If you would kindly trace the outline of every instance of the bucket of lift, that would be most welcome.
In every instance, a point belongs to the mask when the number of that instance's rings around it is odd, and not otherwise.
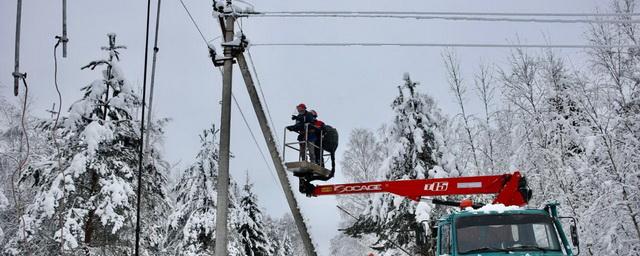
[[[325,159],[331,155],[326,153],[323,147],[324,136],[320,136],[318,142],[309,141],[308,135],[309,129],[309,124],[305,124],[304,140],[297,141],[299,140],[288,142],[287,139],[287,131],[285,128],[283,138],[284,142],[283,157],[286,169],[294,174],[294,176],[299,177],[306,178],[310,180],[326,180],[332,177],[333,173],[330,169],[325,168]],[[289,149],[297,153],[298,157],[296,161],[287,161],[286,154]],[[312,154],[316,154],[315,151],[319,152],[318,157],[310,155]]]

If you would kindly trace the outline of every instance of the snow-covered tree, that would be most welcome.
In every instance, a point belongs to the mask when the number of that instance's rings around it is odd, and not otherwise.
[[[213,127],[206,130],[200,135],[201,147],[196,157],[196,163],[186,169],[176,185],[172,190],[177,196],[174,210],[169,219],[168,246],[177,255],[205,255],[214,253],[215,243],[216,194],[215,187],[217,180],[218,148],[216,140],[217,130]]]
[[[15,102],[0,95],[0,191],[3,195],[0,199],[2,206],[0,210],[0,227],[5,235],[0,240],[3,249],[8,253],[17,253],[17,239],[18,233],[25,234],[26,231],[20,221],[26,205],[31,201],[34,195],[34,188],[30,186],[20,186],[21,175],[27,171],[30,163],[41,161],[53,154],[52,145],[48,142],[51,132],[43,131],[38,125],[44,120],[32,114],[31,104],[32,100],[30,97],[26,98],[22,97],[16,98]],[[0,90],[4,88],[0,85]]]
[[[590,52],[592,67],[586,78],[582,80],[577,104],[584,111],[594,132],[589,136],[585,147],[589,162],[584,168],[587,173],[593,173],[590,180],[595,196],[587,206],[584,223],[589,223],[585,231],[588,235],[586,244],[587,252],[594,255],[606,253],[624,255],[640,254],[640,161],[637,160],[640,155],[640,89],[638,85],[640,80],[640,53],[637,48],[615,47],[617,48],[595,49]],[[638,45],[640,36],[637,32],[640,26],[634,23],[594,24],[590,31],[589,40],[594,44],[607,44]],[[612,0],[611,10],[622,15],[616,19],[632,20],[631,14],[638,11],[637,0]],[[619,210],[611,211],[611,206],[616,206]]]
[[[368,247],[376,242],[375,235],[364,235],[359,238],[355,238],[350,236],[343,233],[340,233],[332,238],[330,241],[330,255],[337,256],[364,255],[368,255],[372,253],[377,253],[373,248]]]
[[[293,256],[297,255],[296,250],[294,245],[294,241],[292,241],[292,235],[286,231],[285,226],[281,219],[274,219],[267,215],[264,215],[264,224],[266,228],[267,235],[271,242],[272,247],[274,251],[272,255],[279,256]]]
[[[204,130],[200,137],[201,147],[196,156],[196,161],[183,172],[177,183],[172,190],[176,198],[175,206],[168,220],[168,232],[166,238],[167,247],[172,255],[214,255],[216,233],[215,232],[216,206],[217,193],[216,188],[218,173],[218,166],[219,152],[217,140],[217,131],[213,125],[211,128]],[[230,189],[230,220],[227,227],[230,235],[228,249],[230,255],[242,255],[239,245],[239,238],[236,229],[236,224],[241,215],[238,209],[237,186],[232,182]]]
[[[263,219],[263,215],[257,204],[257,198],[252,189],[253,184],[250,181],[247,172],[247,179],[245,184],[241,193],[240,201],[238,209],[240,218],[237,222],[237,232],[239,233],[240,245],[245,256],[273,255],[275,251],[271,244]]]
[[[82,88],[84,97],[72,104],[66,117],[54,128],[52,122],[45,122],[43,129],[49,133],[53,130],[59,143],[59,154],[55,151],[43,160],[34,162],[22,176],[23,186],[32,185],[36,190],[33,202],[28,205],[22,219],[27,231],[15,238],[14,243],[19,243],[18,254],[24,254],[27,249],[33,255],[47,255],[61,250],[59,242],[64,241],[63,249],[66,254],[79,255],[120,255],[132,253],[135,229],[138,150],[140,146],[139,122],[135,120],[134,113],[140,106],[140,102],[132,87],[126,80],[119,66],[119,49],[125,48],[115,44],[115,34],[109,34],[109,46],[101,48],[107,52],[107,58],[91,62],[88,68],[104,67],[101,78]],[[164,186],[166,171],[162,164],[146,166],[144,172],[145,196],[145,206],[161,209],[166,208],[165,194],[160,192]],[[157,238],[149,238],[146,231],[143,236],[143,253],[152,254],[157,250]],[[152,219],[145,218],[143,227],[151,227],[158,218]],[[153,157],[155,163],[163,162],[156,153]],[[143,208],[143,216],[155,216],[149,212],[145,213]]]
[[[357,128],[352,130],[343,157],[341,164],[344,176],[345,182],[351,183],[358,182],[367,182],[381,179],[380,174],[378,172],[383,159],[383,146],[378,140],[373,132],[366,129]],[[372,235],[364,235],[360,238],[354,238],[341,233],[331,239],[331,255],[365,255],[373,251],[367,245],[376,242]],[[350,213],[360,213],[367,209],[373,198],[373,194],[363,194],[359,195],[354,195],[337,197],[336,200],[341,208]],[[354,218],[345,213],[341,213],[341,226],[349,226],[356,222]]]
[[[273,218],[269,216],[265,216],[265,224],[268,228],[268,233],[273,242],[273,246],[275,249],[274,255],[283,256],[289,256],[304,255],[305,253],[303,243],[295,224],[291,214],[288,213],[279,218]]]
[[[459,131],[457,135],[460,137],[458,145],[449,145],[459,147],[458,156],[458,165],[462,170],[462,175],[478,175],[482,171],[478,169],[482,166],[481,162],[482,160],[479,155],[479,147],[477,141],[477,130],[474,116],[465,109],[465,104],[467,101],[467,87],[463,80],[460,67],[455,52],[450,51],[443,54],[444,62],[447,69],[449,87],[454,96],[460,111],[453,120],[454,123],[459,117],[458,127],[453,131]]]
[[[378,142],[374,133],[366,129],[361,129],[357,128],[352,130],[341,163],[342,168],[345,181],[350,183],[361,182],[367,182],[379,180],[381,175],[378,172],[383,159],[382,150],[383,145]],[[368,202],[372,199],[372,194],[363,194],[361,195],[353,195],[338,197],[337,200],[339,205],[349,212],[361,212],[367,208]],[[349,223],[353,222],[351,217],[347,216],[343,216]]]
[[[392,107],[395,114],[394,122],[390,130],[394,145],[390,155],[383,167],[382,173],[384,180],[415,179],[430,177],[444,177],[449,175],[440,164],[443,155],[440,147],[444,142],[444,138],[439,128],[447,124],[432,98],[418,91],[418,83],[411,80],[408,74],[404,74],[404,84],[398,87],[399,94],[393,102]],[[358,237],[364,234],[374,234],[378,237],[377,246],[384,253],[391,255],[397,253],[396,249],[415,251],[415,239],[409,231],[418,227],[418,221],[416,214],[416,203],[407,199],[388,194],[376,195],[371,205],[358,220],[346,230],[347,234]],[[427,218],[436,218],[437,210],[431,209]],[[396,232],[400,229],[404,232]]]

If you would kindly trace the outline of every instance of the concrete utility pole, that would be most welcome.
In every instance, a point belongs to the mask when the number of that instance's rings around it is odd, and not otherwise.
[[[230,181],[229,172],[230,136],[231,104],[232,82],[233,54],[232,46],[224,46],[224,54],[226,58],[224,62],[223,75],[222,103],[221,110],[220,148],[219,169],[218,175],[217,194],[216,232],[215,256],[228,256],[227,243],[228,241],[227,236],[228,232],[227,227],[229,200],[229,185]],[[226,23],[224,33],[224,41],[229,42],[233,41],[234,35],[234,28],[235,18],[232,14],[226,17]]]
[[[63,54],[63,58],[67,58],[67,44],[68,40],[67,35],[67,0],[62,0],[62,7],[63,11],[62,20],[62,38]]]
[[[153,100],[155,84],[155,75],[157,58],[157,54],[159,50],[158,46],[159,26],[160,20],[160,16],[161,0],[157,0],[157,11],[155,28],[154,43],[151,74],[150,81],[150,89],[148,110],[147,125],[147,129],[148,131],[145,136],[145,142],[143,150],[145,151],[145,161],[149,160],[150,152],[150,135],[152,130],[153,118],[152,116],[153,112]]]
[[[234,59],[237,59],[243,77],[255,112],[272,159],[277,171],[278,177],[298,230],[302,239],[304,248],[307,256],[317,256],[316,252],[290,184],[281,158],[276,145],[272,131],[269,125],[245,58],[242,52],[247,43],[243,41],[238,45],[229,43],[234,40],[234,32],[235,12],[219,17],[220,26],[224,36],[224,61],[223,84],[222,113],[219,170],[217,191],[216,240],[215,256],[227,256],[227,219],[229,202],[228,201],[229,171],[229,130],[231,99],[231,88],[232,66]],[[231,5],[231,0],[227,0],[227,5]],[[215,11],[224,11],[220,8]]]
[[[269,125],[253,81],[252,77],[243,53],[239,53],[236,57],[255,112],[275,167],[276,168],[278,177],[294,219],[298,230],[300,233],[307,256],[317,256],[316,252],[305,223],[294,195],[281,158],[277,149],[273,134]]]
[[[19,72],[19,63],[20,41],[21,20],[22,0],[17,0],[17,6],[16,25],[15,48],[15,54],[14,71],[12,74],[14,78],[14,95],[17,97],[19,89],[19,80],[25,76],[25,74]]]

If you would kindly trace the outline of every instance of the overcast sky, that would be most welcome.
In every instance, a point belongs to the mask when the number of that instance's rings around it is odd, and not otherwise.
[[[421,90],[433,96],[445,113],[455,114],[457,109],[448,90],[441,54],[444,48],[356,47],[329,48],[281,47],[256,47],[251,50],[276,127],[277,136],[282,139],[282,129],[288,124],[295,105],[302,102],[317,110],[322,120],[340,130],[342,143],[337,154],[340,161],[350,130],[357,128],[375,129],[392,119],[390,105],[404,72],[409,72],[413,79],[421,82]],[[255,43],[286,42],[507,43],[511,42],[536,43],[584,44],[585,24],[545,24],[494,22],[436,21],[308,18],[304,19],[280,18],[249,18],[242,21],[244,32]],[[162,8],[154,116],[171,118],[166,135],[166,157],[180,169],[191,163],[199,147],[198,134],[213,123],[220,123],[221,78],[219,71],[213,68],[202,40],[177,0],[164,0]],[[59,78],[65,109],[81,96],[79,89],[100,77],[99,71],[79,70],[90,61],[105,56],[99,48],[107,44],[106,33],[118,33],[117,43],[129,46],[121,54],[121,65],[130,82],[141,86],[143,72],[146,1],[113,0],[109,1],[80,1],[68,0],[69,58],[60,60]],[[250,0],[258,11],[308,10],[313,11],[418,11],[503,12],[590,12],[608,7],[608,0],[547,0],[525,1],[501,0],[338,1],[334,0],[312,1],[282,1]],[[53,82],[53,53],[54,37],[61,34],[61,1],[41,0],[31,1],[23,2],[21,60],[21,72],[27,72],[33,101],[33,114],[44,117],[48,116],[45,111],[56,100]],[[232,124],[232,149],[231,176],[241,184],[249,171],[261,204],[269,215],[280,216],[289,211],[280,187],[269,173],[234,106]],[[300,204],[320,253],[328,256],[330,239],[337,233],[339,218],[334,197],[310,198],[298,196]],[[0,7],[0,94],[12,99],[12,80],[15,26],[15,1],[2,0]],[[467,83],[480,63],[505,65],[509,49],[468,49],[457,49]],[[218,24],[211,16],[211,2],[206,0],[184,0],[209,41],[220,35]],[[241,77],[237,68],[234,75],[234,91],[263,149],[267,152]],[[587,66],[581,50],[557,50],[575,67]],[[339,168],[333,182],[343,181]],[[477,102],[470,97],[468,104],[477,107]]]

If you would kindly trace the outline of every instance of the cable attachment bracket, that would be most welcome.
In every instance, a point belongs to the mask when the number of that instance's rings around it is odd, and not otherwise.
[[[17,72],[12,72],[12,76],[14,77],[14,96],[18,96],[19,90],[19,82],[22,78],[23,82],[26,79],[27,75],[27,73],[22,73],[15,71]]]
[[[233,41],[225,42],[224,41],[221,45],[226,49],[224,50],[230,49],[233,57],[234,56],[235,56],[244,51],[244,50],[247,46],[248,48],[249,42],[244,34],[240,34],[242,35],[236,37]]]
[[[210,57],[214,66],[214,67],[218,67],[223,66],[225,61],[230,59],[233,60],[233,57],[227,57],[221,54],[217,54],[217,53],[214,46],[210,45],[208,46],[209,56]]]
[[[240,46],[240,51],[243,52],[249,47],[249,41],[243,32],[242,34],[241,32],[240,38],[239,36],[240,41],[239,48]]]
[[[57,41],[54,47],[55,48],[57,48],[58,47],[60,43],[67,43],[69,40],[69,38],[63,35],[64,36],[55,36],[55,39],[57,39]]]

